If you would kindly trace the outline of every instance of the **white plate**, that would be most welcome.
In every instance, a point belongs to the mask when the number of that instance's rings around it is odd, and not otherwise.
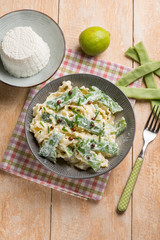
[[[65,51],[65,41],[64,36],[62,31],[58,25],[55,21],[45,14],[34,10],[20,10],[9,13],[5,15],[0,18],[0,42],[1,42],[5,34],[11,29],[15,27],[22,26],[31,26],[34,31],[43,38],[44,41],[49,45],[50,51],[51,56],[50,57],[49,62],[45,68],[37,74],[33,76],[25,78],[17,78],[11,75],[5,70],[0,59],[0,80],[3,82],[13,86],[22,87],[29,87],[37,85],[45,81],[51,77],[58,69],[64,57]]]

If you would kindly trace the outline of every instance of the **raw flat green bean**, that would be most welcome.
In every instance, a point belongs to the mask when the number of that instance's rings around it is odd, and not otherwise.
[[[138,55],[140,60],[140,64],[142,65],[146,63],[151,62],[151,61],[146,50],[144,45],[143,42],[140,42],[134,46],[134,48],[136,51]],[[144,77],[145,82],[147,87],[150,88],[157,88],[156,82],[154,76],[154,75],[155,74],[151,73],[145,76]]]
[[[137,53],[135,49],[134,50],[134,46],[133,49],[131,46],[125,53],[125,55],[129,57],[133,60],[139,63],[140,63],[140,61]],[[154,70],[154,74],[156,74],[159,78],[160,76],[160,68],[158,69],[155,71]],[[155,62],[151,59],[150,58],[151,62]]]
[[[139,63],[140,63],[140,60],[138,55],[135,49],[131,47],[129,47],[127,51],[125,53],[126,56],[131,58],[133,60]]]
[[[159,101],[160,97],[160,89],[144,88],[139,88],[125,87],[119,86],[119,87],[124,93],[127,97],[131,98],[142,99],[149,100],[154,99],[158,99]],[[157,102],[159,102],[158,100]]]
[[[137,52],[137,53],[139,57],[141,65],[142,64],[144,64],[148,62],[151,62],[151,59],[149,57],[145,47],[143,43],[144,42],[139,42],[139,43],[134,46],[136,47],[134,47]],[[156,81],[154,77],[154,75],[155,74],[151,73],[145,76],[144,77],[145,83],[148,89],[149,88],[153,88],[157,89]],[[160,108],[160,101],[152,100],[151,103],[152,109],[154,105],[159,106]],[[154,99],[156,99],[155,97]]]
[[[134,47],[134,48],[138,55],[140,62],[141,65],[146,63],[147,62],[151,62],[150,58],[149,57],[146,49],[143,43],[144,42],[141,42],[137,43]]]
[[[154,71],[159,68],[160,68],[160,61],[155,61],[157,62],[151,62],[144,64],[140,66],[128,73],[121,77],[116,84],[118,86],[125,86],[123,87],[127,86],[133,82],[146,75]]]
[[[153,73],[156,74],[159,78],[160,76],[160,68],[158,69]]]

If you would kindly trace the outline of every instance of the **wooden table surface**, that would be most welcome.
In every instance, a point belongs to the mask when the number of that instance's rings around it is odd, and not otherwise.
[[[159,148],[160,134],[152,144],[147,149],[144,162],[135,188],[127,210],[124,214],[120,215],[116,213],[117,204],[134,162],[143,144],[142,135],[142,130],[150,111],[150,106],[148,102],[142,101],[137,102],[134,109],[136,117],[136,133],[133,146],[129,153],[122,163],[112,171],[108,183],[101,201],[97,202],[81,200],[68,195],[5,173],[0,170],[0,240],[93,240],[160,240],[160,153]],[[111,43],[107,51],[100,55],[100,58],[125,65],[131,67],[135,66],[133,62],[124,56],[124,52],[131,46],[140,41],[144,42],[148,50],[149,54],[153,59],[158,60],[160,55],[160,2],[156,0],[72,0],[4,0],[0,0],[0,16],[11,11],[24,8],[39,10],[49,15],[59,24],[63,31],[65,36],[67,46],[75,50],[78,46],[78,38],[81,31],[90,26],[101,26],[110,31],[111,35]],[[0,160],[2,158],[23,105],[29,89],[16,88],[8,86],[0,82]]]

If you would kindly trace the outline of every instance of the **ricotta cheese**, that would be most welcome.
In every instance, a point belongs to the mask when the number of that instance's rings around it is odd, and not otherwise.
[[[33,31],[31,27],[16,27],[16,28],[9,30],[5,35],[2,41],[1,46],[1,58],[5,69],[12,75],[19,78],[20,77],[28,77],[38,73],[40,71],[46,66],[49,60],[50,56],[50,50],[47,43],[43,41],[43,40],[38,34]]]

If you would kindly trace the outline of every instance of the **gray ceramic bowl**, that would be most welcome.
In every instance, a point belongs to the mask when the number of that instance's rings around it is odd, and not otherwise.
[[[44,41],[49,44],[50,52],[51,56],[50,57],[49,62],[45,68],[37,74],[33,76],[25,78],[17,78],[12,76],[5,70],[0,59],[0,80],[1,81],[10,85],[20,87],[29,87],[37,85],[45,81],[51,77],[58,69],[64,57],[65,51],[65,41],[64,36],[62,31],[58,25],[55,21],[45,14],[34,10],[20,10],[9,13],[5,15],[0,18],[0,43],[6,33],[6,32],[15,27],[22,26],[31,26],[34,31],[43,38]]]
[[[62,176],[70,178],[84,179],[94,177],[105,173],[109,171],[118,165],[124,158],[127,154],[131,147],[133,142],[135,131],[135,119],[133,110],[131,105],[127,97],[123,93],[120,89],[110,82],[100,77],[94,75],[86,74],[73,74],[71,75],[64,76],[53,81],[48,84],[39,91],[34,98],[31,103],[28,109],[26,114],[25,125],[25,132],[27,141],[30,148],[33,154],[40,163],[48,169],[53,172]],[[58,159],[56,164],[55,164],[44,158],[38,155],[39,148],[36,140],[31,132],[29,132],[29,127],[33,117],[32,115],[33,113],[32,108],[38,103],[43,103],[51,92],[57,91],[62,82],[69,80],[72,82],[73,86],[77,86],[81,87],[83,85],[87,87],[91,86],[95,86],[99,88],[112,98],[114,99],[122,106],[123,110],[122,112],[116,114],[116,122],[123,116],[125,117],[127,123],[127,127],[125,131],[117,138],[117,142],[119,146],[119,152],[118,156],[115,156],[109,159],[109,166],[106,168],[102,168],[96,172],[90,168],[86,171],[80,170],[74,167],[69,166],[63,159]]]

